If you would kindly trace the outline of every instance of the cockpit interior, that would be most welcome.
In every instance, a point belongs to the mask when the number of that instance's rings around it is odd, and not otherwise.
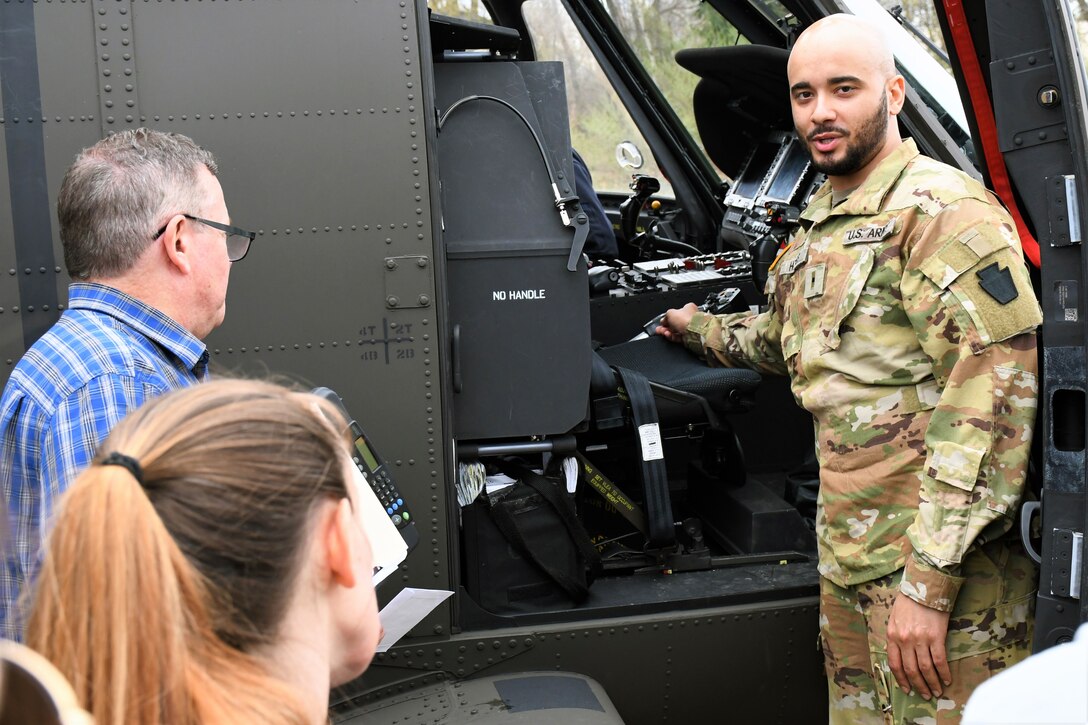
[[[682,50],[675,61],[700,78],[691,101],[706,154],[733,180],[721,192],[718,228],[699,239],[689,235],[683,208],[654,204],[659,179],[633,174],[629,198],[608,211],[621,253],[615,257],[583,256],[571,265],[582,201],[576,193],[561,63],[518,60],[516,31],[431,14],[431,38],[439,128],[437,152],[449,292],[462,563],[468,599],[463,625],[485,627],[510,618],[529,622],[600,616],[621,609],[644,611],[705,605],[708,597],[756,597],[773,590],[802,592],[815,584],[815,481],[811,421],[793,404],[785,378],[771,379],[751,370],[716,368],[653,333],[655,315],[693,301],[714,314],[759,309],[767,268],[796,224],[800,210],[822,180],[791,129],[783,48],[750,45]],[[536,470],[562,494],[555,503],[507,475],[510,466]],[[644,577],[667,575],[665,587],[646,587]]]

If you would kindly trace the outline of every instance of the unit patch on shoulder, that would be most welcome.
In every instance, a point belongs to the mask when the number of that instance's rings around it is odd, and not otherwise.
[[[1019,294],[1010,271],[1008,267],[1002,268],[995,262],[976,273],[979,278],[980,287],[1000,304],[1005,305],[1016,299]]]

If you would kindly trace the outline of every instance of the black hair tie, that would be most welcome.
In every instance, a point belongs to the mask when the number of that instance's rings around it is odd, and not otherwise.
[[[112,465],[120,466],[128,470],[140,485],[144,484],[142,470],[140,465],[136,459],[118,452],[112,452],[99,462],[99,465],[105,466]]]

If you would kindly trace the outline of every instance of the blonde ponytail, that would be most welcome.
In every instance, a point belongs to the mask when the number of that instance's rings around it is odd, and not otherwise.
[[[96,463],[80,475],[60,503],[47,545],[27,632],[28,644],[51,660],[70,681],[82,706],[102,725],[189,725],[243,722],[301,725],[306,722],[295,691],[270,675],[252,652],[272,639],[283,612],[283,595],[292,581],[310,507],[318,498],[347,496],[337,456],[344,443],[313,415],[314,400],[266,383],[221,381],[159,398],[124,420],[103,445],[103,451],[121,453],[139,463],[136,468]]]
[[[81,702],[100,725],[191,723],[196,720],[184,681],[190,655],[186,640],[192,623],[185,621],[200,615],[188,609],[205,598],[181,554],[131,472],[112,466],[93,466],[78,479],[63,500],[50,536],[28,629],[28,645],[47,656],[69,680]],[[84,608],[91,616],[82,616],[77,608]]]

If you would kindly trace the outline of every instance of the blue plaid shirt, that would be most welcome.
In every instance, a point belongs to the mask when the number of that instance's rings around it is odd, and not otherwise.
[[[208,352],[201,341],[163,313],[115,289],[98,284],[78,283],[70,284],[68,308],[56,323],[26,352],[13,371],[0,399],[0,474],[9,520],[5,565],[0,571],[0,637],[21,639],[22,619],[19,599],[39,566],[41,538],[58,498],[93,457],[99,443],[128,411],[164,392],[203,380],[207,375]]]

